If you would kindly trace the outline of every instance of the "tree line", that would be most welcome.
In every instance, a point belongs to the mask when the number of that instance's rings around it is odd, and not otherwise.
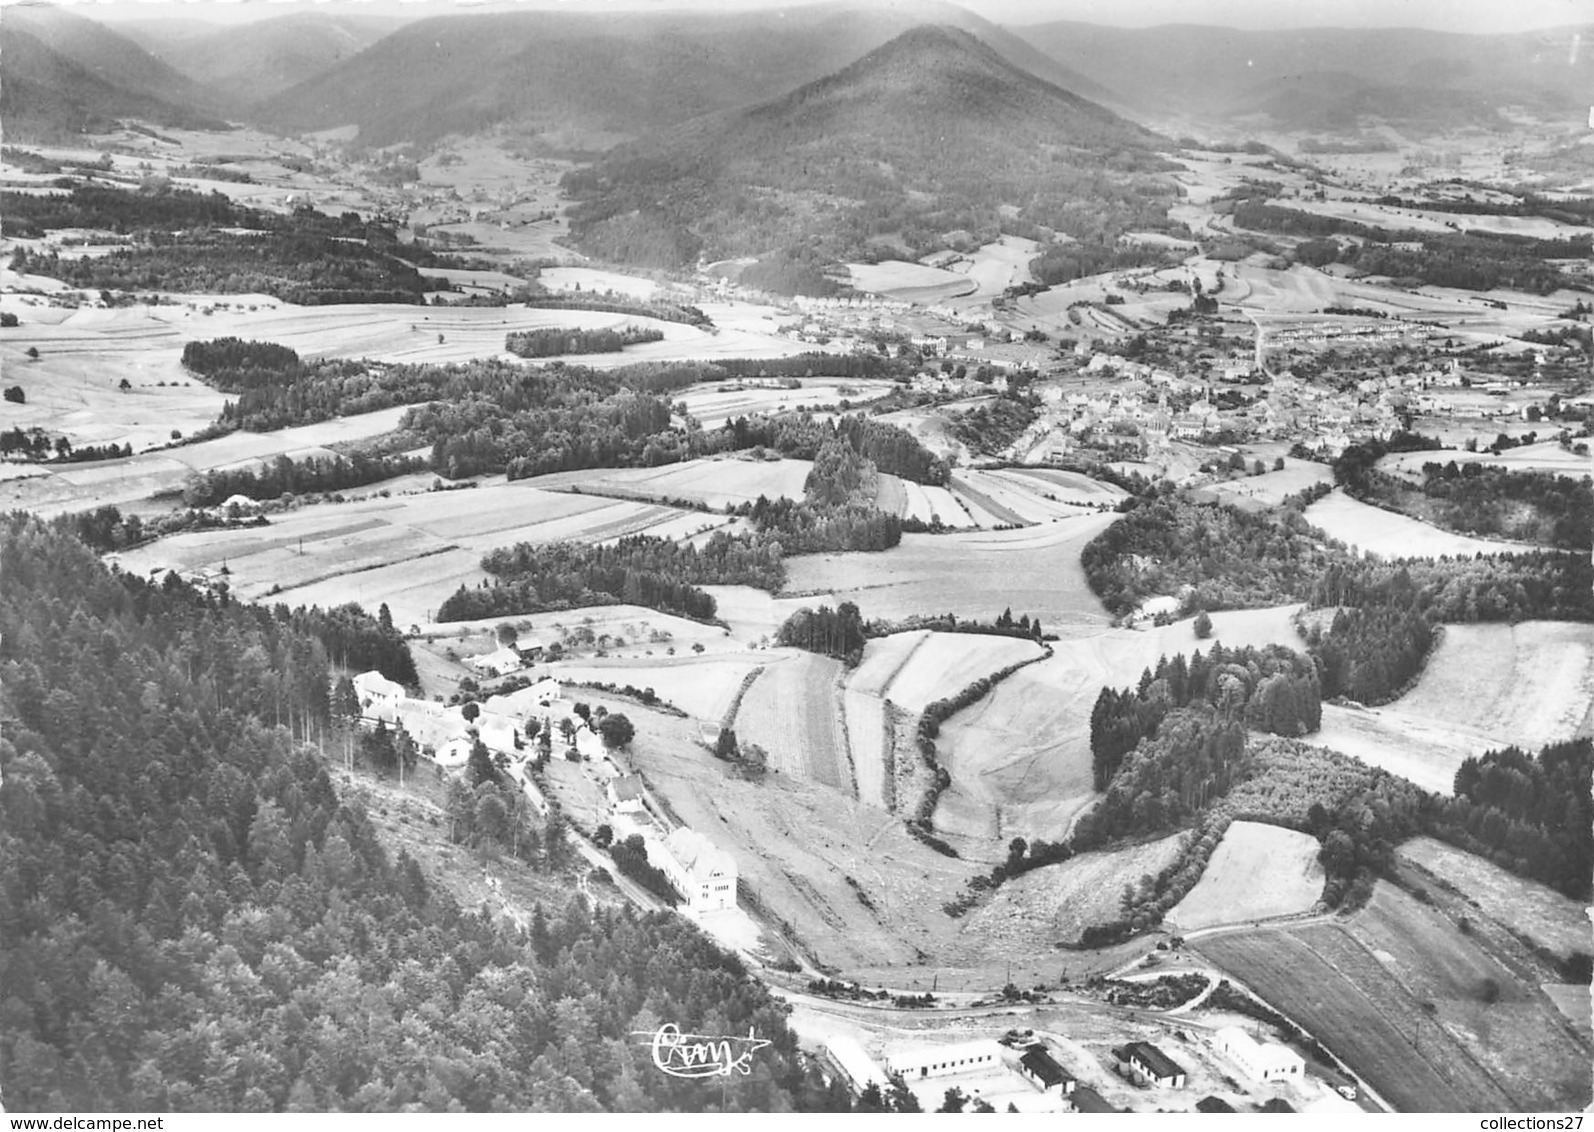
[[[402,475],[423,471],[429,466],[424,458],[401,455],[385,455],[357,452],[349,456],[307,457],[297,460],[282,455],[252,467],[216,469],[200,474],[183,488],[183,501],[189,508],[214,507],[237,494],[256,500],[273,500],[283,496],[335,492],[380,482]]]
[[[628,326],[620,329],[547,328],[512,332],[506,336],[505,349],[522,358],[540,358],[579,354],[619,352],[628,346],[663,340],[665,334],[659,329]]]

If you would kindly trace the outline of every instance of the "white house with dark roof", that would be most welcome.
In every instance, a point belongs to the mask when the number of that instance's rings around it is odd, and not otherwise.
[[[737,867],[733,858],[702,835],[684,826],[669,834],[660,844],[659,866],[682,896],[689,910],[703,912],[736,908]]]
[[[632,774],[622,774],[610,780],[607,785],[606,792],[611,809],[617,813],[626,814],[641,813],[644,808],[643,796],[644,786],[640,776]]]
[[[388,679],[375,670],[357,674],[351,679],[363,718],[391,721],[396,720],[399,709],[407,697],[403,685]]]

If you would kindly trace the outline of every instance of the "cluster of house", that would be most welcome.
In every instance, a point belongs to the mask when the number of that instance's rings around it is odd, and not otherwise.
[[[601,738],[589,720],[575,712],[575,702],[566,696],[558,680],[548,677],[510,695],[491,697],[467,717],[467,707],[408,697],[403,686],[371,670],[352,678],[364,726],[373,727],[379,722],[404,729],[432,762],[447,769],[465,765],[477,740],[493,755],[504,755],[540,809],[546,812],[546,804],[524,766],[535,755],[539,742],[532,739],[529,725],[535,720],[539,734],[546,732],[557,749],[573,748],[585,759],[601,759],[604,753]]]
[[[1017,1041],[980,1039],[955,1043],[888,1046],[877,1063],[856,1039],[838,1034],[826,1039],[827,1065],[857,1094],[873,1085],[884,1092],[894,1078],[907,1085],[932,1078],[980,1075],[987,1081],[1004,1073],[1028,1083],[1036,1092],[1053,1096],[1067,1109],[1083,1112],[1120,1112],[1064,1066],[1046,1040]],[[1259,1042],[1237,1026],[1218,1030],[1213,1037],[1215,1049],[1249,1079],[1260,1084],[1301,1082],[1304,1077],[1304,1060],[1291,1050],[1275,1042]],[[1113,1068],[1122,1077],[1145,1089],[1180,1090],[1188,1086],[1189,1076],[1185,1068],[1152,1042],[1133,1041],[1112,1050]]]

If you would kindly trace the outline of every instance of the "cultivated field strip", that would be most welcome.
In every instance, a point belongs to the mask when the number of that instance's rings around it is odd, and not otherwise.
[[[1515,1104],[1459,1043],[1433,1022],[1377,960],[1335,924],[1284,931],[1238,932],[1208,936],[1191,945],[1314,1035],[1401,1112],[1507,1111]]]
[[[835,788],[854,798],[858,792],[849,768],[837,691],[842,668],[840,660],[804,653],[770,664],[746,692],[736,716],[736,730],[741,743],[755,742],[768,752],[772,768]]]

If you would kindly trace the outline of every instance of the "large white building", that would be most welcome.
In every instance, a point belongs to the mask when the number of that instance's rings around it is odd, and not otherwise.
[[[1264,1082],[1279,1081],[1300,1081],[1304,1073],[1304,1059],[1293,1051],[1275,1042],[1259,1043],[1239,1027],[1226,1027],[1216,1032],[1215,1041],[1217,1048],[1253,1080]]]
[[[889,1072],[903,1077],[905,1081],[972,1072],[986,1071],[1005,1065],[1000,1056],[1000,1047],[994,1040],[983,1039],[953,1044],[907,1046],[888,1050],[884,1058]]]
[[[734,859],[701,834],[682,826],[670,834],[662,841],[659,865],[675,888],[681,893],[689,910],[703,912],[731,909],[736,906],[737,869]]]
[[[386,678],[378,671],[362,672],[351,679],[360,707],[362,716],[369,719],[379,719],[391,722],[395,720],[398,708],[406,698],[405,688],[400,684]]]
[[[832,1062],[839,1071],[854,1094],[860,1094],[873,1084],[883,1092],[890,1086],[888,1080],[874,1061],[857,1041],[845,1035],[833,1035],[826,1039],[826,1050]]]

